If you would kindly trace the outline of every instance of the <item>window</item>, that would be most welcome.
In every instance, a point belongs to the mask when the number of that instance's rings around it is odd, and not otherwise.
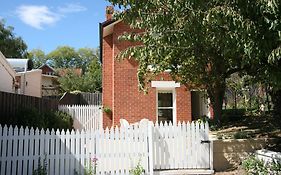
[[[175,103],[174,96],[174,92],[171,90],[167,91],[163,90],[159,90],[157,93],[157,110],[158,122],[163,122],[165,121],[170,122],[175,122],[175,108],[174,101]]]

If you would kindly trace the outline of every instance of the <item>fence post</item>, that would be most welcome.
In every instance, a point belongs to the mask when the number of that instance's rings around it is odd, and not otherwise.
[[[213,170],[213,140],[211,140],[210,143],[210,170]]]
[[[148,155],[149,171],[149,175],[153,175],[153,135],[152,128],[153,130],[153,125],[150,121],[148,124],[148,149],[149,153]]]
[[[103,108],[101,105],[99,108],[99,118],[98,119],[100,123],[99,124],[99,129],[103,129]]]

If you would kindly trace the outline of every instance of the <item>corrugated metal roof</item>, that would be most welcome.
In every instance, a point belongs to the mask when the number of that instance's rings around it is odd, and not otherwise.
[[[33,68],[33,64],[32,60],[28,59],[22,59],[14,58],[11,58],[7,59],[7,60],[12,67],[16,72],[25,72],[32,69]]]

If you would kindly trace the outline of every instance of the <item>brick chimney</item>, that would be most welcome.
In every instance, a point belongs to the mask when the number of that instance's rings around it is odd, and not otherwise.
[[[112,19],[112,16],[114,12],[114,7],[112,6],[107,6],[106,9],[106,20],[108,20]]]

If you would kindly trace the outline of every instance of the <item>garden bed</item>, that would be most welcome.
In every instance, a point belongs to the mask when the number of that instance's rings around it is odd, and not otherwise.
[[[211,134],[214,139],[244,139],[253,138],[251,139],[260,138],[273,138],[280,139],[281,141],[281,126],[280,121],[276,121],[276,119],[269,114],[254,115],[252,114],[253,115],[236,116],[235,118],[231,117],[227,118],[226,117],[223,119],[221,127],[218,127],[214,125],[210,124],[211,131],[210,135]],[[281,145],[279,141],[279,144],[271,145],[269,145],[269,149],[274,150],[281,150]]]

